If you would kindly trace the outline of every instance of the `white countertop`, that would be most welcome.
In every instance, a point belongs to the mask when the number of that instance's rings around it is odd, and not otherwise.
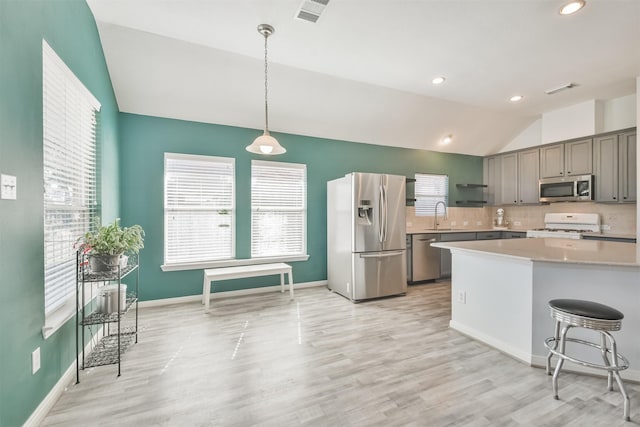
[[[640,252],[635,244],[595,240],[551,238],[529,238],[525,239],[512,239],[484,240],[457,242],[442,242],[432,243],[432,246],[447,249],[457,249],[469,252],[498,255],[508,257],[541,262],[549,262],[583,264],[640,267]]]

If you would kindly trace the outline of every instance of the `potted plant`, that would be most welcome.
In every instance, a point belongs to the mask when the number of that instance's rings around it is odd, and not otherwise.
[[[97,272],[112,272],[117,271],[119,265],[126,264],[126,257],[125,253],[138,253],[144,246],[144,231],[140,225],[134,225],[130,227],[121,227],[118,219],[106,226],[101,226],[98,218],[95,230],[86,233],[77,240],[80,245],[80,250],[89,255],[89,264],[92,271]]]

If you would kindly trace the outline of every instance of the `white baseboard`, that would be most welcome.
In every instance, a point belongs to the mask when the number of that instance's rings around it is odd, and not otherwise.
[[[449,324],[450,328],[479,341],[480,341],[500,351],[505,354],[529,365],[531,364],[531,354],[527,352],[513,347],[503,342],[467,326],[459,323],[453,320],[451,320]]]
[[[65,372],[23,425],[23,427],[37,427],[42,423],[49,412],[62,395],[68,386],[75,381],[76,371],[76,365],[78,358],[68,368]],[[90,339],[84,350],[85,354],[89,354],[98,340]],[[102,327],[100,327],[94,336],[101,336],[102,332]],[[80,359],[82,357],[80,352],[79,357]]]
[[[479,332],[474,329],[451,320],[449,327],[465,335],[478,340],[521,362],[537,368],[546,368],[546,356],[541,356],[527,353],[516,349],[500,341]],[[567,362],[562,366],[562,371],[583,374],[601,377],[606,377],[606,371],[599,370]],[[640,370],[634,369],[628,369],[620,372],[623,380],[635,383],[640,383]],[[552,361],[553,367],[558,359],[554,357]]]
[[[256,294],[275,292],[280,292],[280,285],[275,286],[271,286],[238,290],[211,293],[211,299],[218,299]],[[139,302],[139,308],[155,307],[175,304],[197,302],[199,302],[203,299],[201,294],[187,296],[161,299],[144,301]],[[326,279],[320,281],[306,282],[294,284],[294,290],[321,286],[325,286],[329,283]],[[287,284],[285,284],[285,291],[288,291]]]

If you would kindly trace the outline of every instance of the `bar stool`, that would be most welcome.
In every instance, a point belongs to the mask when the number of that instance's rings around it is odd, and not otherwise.
[[[630,421],[630,400],[623,383],[619,371],[629,368],[629,363],[627,359],[617,352],[617,345],[610,331],[617,331],[621,329],[621,322],[624,316],[621,312],[611,307],[591,301],[568,299],[557,299],[549,301],[551,317],[556,320],[554,337],[545,338],[545,345],[549,351],[546,363],[546,372],[549,376],[552,354],[559,357],[552,380],[554,398],[558,400],[558,376],[565,360],[588,367],[606,370],[608,379],[608,391],[612,390],[612,378],[615,378],[624,399],[624,417],[626,421]],[[602,365],[581,360],[565,354],[566,342],[573,342],[599,349],[604,363]],[[600,332],[600,345],[592,342],[574,338],[567,338],[567,333],[571,327],[579,327]],[[561,330],[561,323],[566,324]],[[608,338],[610,346],[606,346]]]

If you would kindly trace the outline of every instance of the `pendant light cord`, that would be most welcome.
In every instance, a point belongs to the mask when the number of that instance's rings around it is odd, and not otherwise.
[[[269,135],[268,114],[268,74],[267,51],[267,41],[268,35],[266,32],[264,35],[265,45],[264,49],[265,61],[265,85],[264,89],[265,93],[265,134]]]

